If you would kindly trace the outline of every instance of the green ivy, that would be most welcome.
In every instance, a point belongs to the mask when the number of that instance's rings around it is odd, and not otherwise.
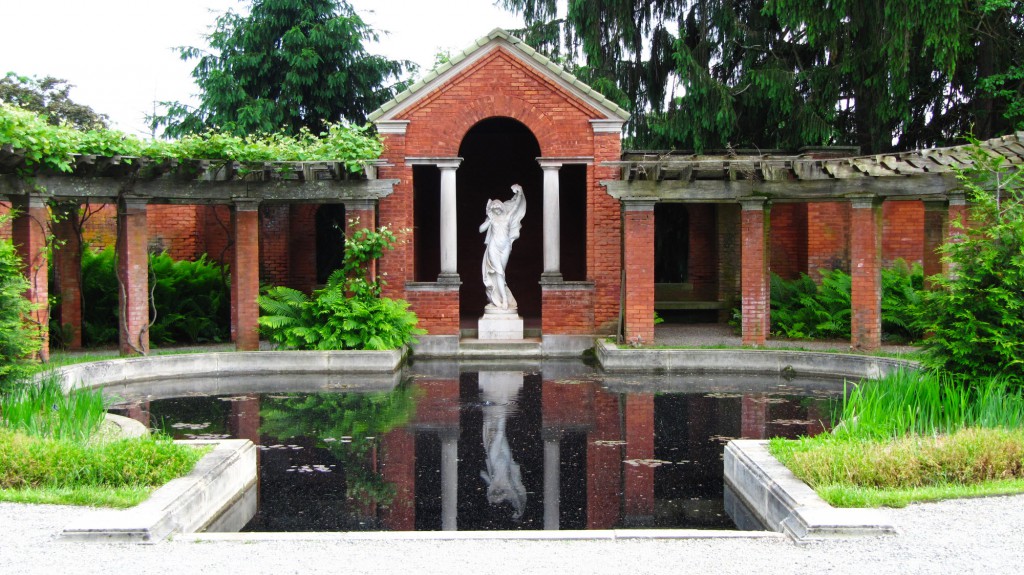
[[[261,165],[265,162],[321,161],[343,163],[350,172],[360,172],[366,162],[378,158],[384,149],[380,138],[371,134],[369,126],[357,126],[331,123],[323,133],[315,134],[303,128],[296,137],[279,133],[239,136],[211,131],[174,140],[142,140],[115,130],[101,128],[82,131],[69,126],[54,126],[38,114],[0,102],[0,146],[10,146],[16,153],[23,154],[25,167],[22,175],[30,175],[41,169],[62,172],[72,172],[73,154],[89,154],[103,156],[143,157],[155,160],[218,160]]]

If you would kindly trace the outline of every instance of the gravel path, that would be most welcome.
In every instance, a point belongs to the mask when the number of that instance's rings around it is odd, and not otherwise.
[[[892,512],[901,532],[896,536],[817,542],[801,546],[782,538],[702,539],[590,541],[455,540],[403,539],[355,541],[350,540],[194,541],[184,539],[153,545],[71,543],[56,541],[56,535],[71,519],[90,510],[81,508],[0,503],[0,526],[4,526],[0,547],[0,573],[34,574],[127,572],[134,574],[161,573],[298,573],[327,572],[351,574],[450,573],[522,574],[595,573],[603,574],[688,573],[742,574],[867,573],[878,575],[890,573],[1018,573],[1024,570],[1024,495],[917,504]]]

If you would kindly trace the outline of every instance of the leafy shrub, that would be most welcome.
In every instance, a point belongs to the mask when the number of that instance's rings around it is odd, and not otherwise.
[[[156,311],[156,321],[150,329],[150,340],[157,344],[218,342],[228,339],[230,326],[230,304],[225,271],[221,266],[211,261],[204,255],[195,261],[176,261],[164,252],[149,257],[152,304]],[[86,345],[100,345],[117,341],[119,311],[116,257],[112,247],[99,252],[85,250],[82,257],[84,306],[83,311],[83,340]]]
[[[970,201],[970,226],[963,222],[951,222],[960,232],[960,238],[941,247],[943,256],[953,272],[932,278],[940,288],[927,294],[922,304],[921,327],[932,334],[924,343],[928,365],[959,373],[969,379],[990,375],[1001,375],[1019,384],[1024,384],[1024,203],[1024,187],[1020,171],[1009,171],[1001,157],[991,157],[976,147],[973,153],[974,169],[958,174]]]
[[[265,337],[285,348],[327,350],[360,349],[375,350],[396,349],[416,341],[415,336],[426,332],[417,328],[418,319],[405,301],[381,297],[381,280],[369,277],[369,264],[392,246],[396,239],[391,231],[383,227],[378,231],[359,229],[346,239],[342,268],[331,274],[324,288],[316,291],[309,297],[299,291],[281,286],[273,287],[257,299],[264,314],[258,320]]]
[[[820,286],[804,273],[796,280],[785,280],[773,273],[771,287],[771,330],[773,334],[793,339],[834,338],[849,338],[851,334],[851,295],[852,277],[841,270],[822,270]],[[915,320],[923,286],[923,273],[920,265],[910,266],[899,259],[893,267],[882,270],[882,321],[883,337],[890,340],[914,340],[920,338],[922,333]]]
[[[27,324],[25,318],[33,311],[33,305],[23,295],[31,286],[24,275],[20,258],[10,240],[0,240],[0,393],[14,381],[27,373],[26,359],[40,349],[41,343],[37,327]],[[4,225],[8,218],[0,215],[0,226]]]

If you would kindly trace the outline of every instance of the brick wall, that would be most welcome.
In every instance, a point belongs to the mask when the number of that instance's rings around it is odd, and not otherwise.
[[[405,298],[410,304],[410,308],[416,313],[419,320],[418,326],[426,330],[431,335],[456,335],[460,334],[459,311],[459,292],[455,289],[411,289],[405,292]]]
[[[920,201],[886,201],[883,205],[883,217],[882,256],[884,265],[889,266],[898,258],[910,263],[922,264],[924,255],[924,204]]]
[[[226,206],[203,206],[197,214],[197,226],[202,229],[203,249],[213,260],[223,263],[230,263],[231,259],[230,250],[233,232],[230,208]]]
[[[7,240],[11,239],[11,234],[12,234],[10,221],[7,224],[0,226],[0,240]],[[0,215],[6,215],[10,213],[10,203],[6,202],[0,202]]]
[[[809,275],[817,281],[821,277],[814,271],[820,269],[841,269],[848,272],[850,268],[850,259],[848,245],[850,225],[850,208],[848,202],[816,202],[807,205],[807,245],[807,264]]]
[[[259,236],[260,268],[260,276],[262,281],[274,285],[288,285],[291,273],[289,252],[290,230],[290,215],[291,207],[287,205],[260,206],[260,232]]]
[[[147,224],[149,229],[148,248],[150,252],[155,253],[165,251],[173,258],[177,260],[196,260],[203,252],[199,238],[198,217],[198,211],[202,208],[192,205],[148,205],[147,210]]]
[[[548,285],[542,286],[543,309],[542,326],[542,334],[586,335],[594,333],[594,292],[592,284],[583,289],[575,288],[560,289],[558,285]]]
[[[290,213],[289,251],[290,271],[289,287],[308,293],[314,290],[316,286],[316,211],[319,206],[312,204],[292,205]]]
[[[96,251],[115,246],[117,233],[116,214],[117,214],[116,205],[112,204],[89,204],[84,207],[82,227],[83,240],[92,250]]]
[[[773,204],[771,211],[771,234],[770,259],[771,271],[786,279],[795,279],[802,273],[806,273],[808,264],[808,206],[804,204]]]
[[[716,206],[712,204],[694,204],[687,206],[689,215],[689,236],[690,256],[688,262],[688,275],[693,287],[694,300],[713,300],[717,298],[719,273],[718,267],[717,226]]]

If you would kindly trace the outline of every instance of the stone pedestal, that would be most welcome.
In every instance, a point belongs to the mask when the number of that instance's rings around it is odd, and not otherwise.
[[[518,316],[517,309],[502,310],[485,308],[485,314],[478,322],[478,339],[483,340],[521,340],[524,336],[524,323],[522,317]]]

